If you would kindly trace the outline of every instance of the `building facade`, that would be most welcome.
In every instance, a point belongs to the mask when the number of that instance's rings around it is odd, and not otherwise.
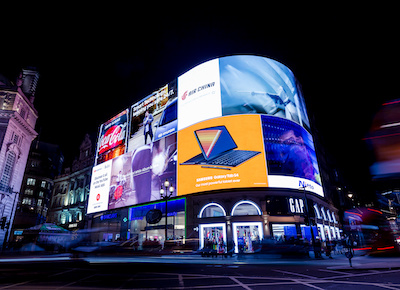
[[[88,212],[92,227],[104,228],[107,223],[110,230],[106,233],[99,233],[97,240],[136,239],[139,245],[178,239],[184,243],[188,240],[197,240],[196,249],[209,248],[222,252],[228,251],[228,245],[234,245],[233,252],[255,252],[262,240],[271,239],[283,241],[312,241],[318,237],[323,240],[340,238],[338,211],[326,197],[311,128],[302,93],[293,73],[285,66],[273,60],[258,56],[237,55],[214,59],[198,65],[105,123],[100,128],[88,205]]]
[[[0,174],[0,212],[3,224],[0,230],[0,246],[4,244],[8,240],[10,233],[9,229],[13,222],[15,211],[27,161],[32,140],[38,135],[34,129],[38,115],[33,103],[39,74],[34,70],[27,70],[23,69],[15,84],[3,77],[0,77]]]
[[[46,222],[49,207],[54,185],[54,177],[60,175],[64,159],[59,146],[35,140],[32,144],[28,159],[20,194],[13,226],[13,234],[22,232],[22,230]]]
[[[51,203],[47,221],[63,227],[69,230],[83,229],[85,226],[85,218],[87,202],[89,191],[92,171],[94,159],[92,142],[88,134],[87,134],[81,144],[80,149],[79,157],[73,161],[72,167],[66,169],[64,174],[55,177]]]

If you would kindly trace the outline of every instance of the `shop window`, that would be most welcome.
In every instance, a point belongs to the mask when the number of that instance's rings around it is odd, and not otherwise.
[[[236,203],[232,210],[232,211],[231,215],[234,216],[253,215],[262,215],[262,213],[258,205],[251,201],[241,201],[237,203]]]
[[[205,248],[210,250],[214,250],[218,253],[226,253],[226,227],[225,223],[218,223],[214,224],[200,224],[200,250]]]
[[[279,241],[285,241],[293,237],[293,238],[297,237],[297,233],[296,226],[295,224],[272,224],[272,233],[274,238]]]
[[[260,243],[263,237],[262,224],[261,222],[241,222],[239,223],[233,223],[233,235],[235,247],[235,253],[253,253],[260,249]]]
[[[222,206],[216,203],[210,203],[206,205],[200,210],[199,217],[199,218],[216,217],[226,216],[226,212]]]
[[[312,226],[300,225],[302,234],[302,238],[310,242],[312,241],[312,236],[314,236],[314,240],[318,235],[318,230],[316,225]]]

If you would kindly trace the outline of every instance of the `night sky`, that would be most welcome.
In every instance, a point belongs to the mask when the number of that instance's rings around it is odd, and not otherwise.
[[[362,139],[367,134],[374,114],[385,101],[398,98],[398,67],[400,63],[399,53],[398,24],[395,8],[316,6],[304,7],[272,7],[268,5],[217,11],[200,5],[187,11],[167,6],[155,10],[136,7],[110,7],[108,3],[103,6],[77,7],[32,7],[19,7],[11,9],[2,24],[0,72],[14,81],[22,67],[32,66],[38,69],[40,77],[36,94],[35,106],[39,113],[36,130],[41,132],[40,140],[57,144],[62,147],[68,164],[78,155],[79,146],[87,132],[95,136],[100,124],[198,64],[213,58],[234,54],[253,54],[265,56],[279,61],[291,69],[301,84],[312,124],[319,133],[322,144],[332,156],[348,181],[356,191],[364,191],[368,181],[368,165],[369,159]]]

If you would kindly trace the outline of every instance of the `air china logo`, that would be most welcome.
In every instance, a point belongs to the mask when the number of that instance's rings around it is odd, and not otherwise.
[[[187,91],[185,91],[181,98],[183,100],[185,100],[187,96]]]
[[[189,91],[185,91],[181,97],[182,100],[185,100],[186,98],[191,96],[197,93],[207,89],[211,88],[215,86],[215,82],[210,83],[206,84],[199,86],[199,87]]]
[[[100,194],[97,194],[96,199],[98,202],[100,199]]]
[[[99,148],[99,154],[101,154],[121,144],[123,144],[125,137],[125,126],[127,125],[116,125],[109,128],[102,137],[99,143],[100,143]]]

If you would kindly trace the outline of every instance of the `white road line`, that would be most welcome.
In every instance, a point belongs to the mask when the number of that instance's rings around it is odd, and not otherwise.
[[[299,284],[300,284],[310,287],[320,290],[324,290],[324,288],[321,288],[317,286],[311,284],[298,279],[293,279],[293,281]]]
[[[179,284],[180,287],[184,287],[184,282],[183,275],[182,274],[178,274]]]
[[[399,268],[398,270],[394,270],[382,271],[375,272],[357,273],[346,273],[342,275],[333,276],[329,277],[321,278],[322,279],[336,279],[354,277],[363,276],[367,276],[381,274],[391,273],[396,272],[400,272]],[[339,272],[342,273],[344,272]]]
[[[60,287],[56,288],[57,289],[61,289],[72,285],[76,283],[87,279],[95,276],[99,274],[93,274],[89,276],[83,278],[69,283]]]
[[[339,274],[346,274],[346,275],[350,273],[348,273],[340,271],[333,270],[323,269],[318,269],[318,271],[322,271],[327,272]]]
[[[52,277],[64,274],[70,272],[77,270],[77,268],[73,268],[75,269],[71,269],[61,272],[51,275],[47,276],[49,277]]]
[[[245,289],[250,290],[252,289],[245,284],[240,281],[234,277],[229,277],[231,280],[238,284]]]
[[[399,289],[398,285],[388,285],[371,282],[350,281],[342,281],[330,280],[328,281],[324,281],[324,283],[329,282],[329,283],[346,284],[352,284],[360,286],[360,285],[371,286],[381,287],[383,288],[397,290]],[[314,280],[313,283],[315,283]],[[318,282],[320,281],[315,281]]]
[[[306,275],[298,273],[286,271],[278,270],[273,270],[273,271],[282,273],[287,274],[294,275],[307,278],[314,279],[318,279],[317,277]]]
[[[22,282],[9,285],[1,287],[0,289],[6,289],[11,288],[22,285],[29,283],[35,280],[30,280],[28,281]]]

